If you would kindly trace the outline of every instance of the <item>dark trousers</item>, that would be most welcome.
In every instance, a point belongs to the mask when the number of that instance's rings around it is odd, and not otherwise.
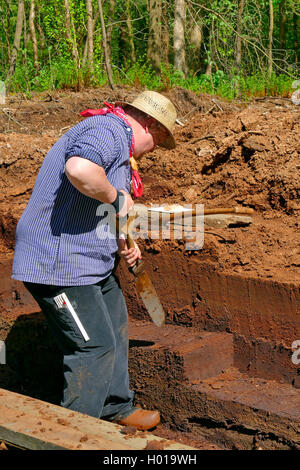
[[[61,287],[29,283],[24,283],[26,287],[40,306],[45,316],[56,341],[63,353],[64,359],[64,391],[61,405],[67,408],[84,413],[97,418],[113,419],[125,416],[132,410],[133,404],[134,392],[129,389],[128,364],[128,318],[126,304],[117,278],[113,275],[96,284],[84,286]],[[68,299],[65,304],[60,296],[64,293]]]

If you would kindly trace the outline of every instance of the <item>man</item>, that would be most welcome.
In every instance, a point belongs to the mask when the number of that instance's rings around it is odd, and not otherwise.
[[[118,280],[113,272],[119,244],[119,252],[129,266],[133,266],[141,256],[138,246],[128,249],[124,239],[109,236],[102,225],[104,208],[114,208],[117,217],[125,217],[134,204],[130,195],[131,177],[135,196],[141,195],[142,186],[134,164],[131,170],[130,164],[158,146],[174,148],[175,142],[172,132],[176,118],[176,112],[172,103],[161,94],[151,91],[144,91],[131,103],[110,105],[100,110],[88,110],[81,115],[91,116],[70,129],[49,151],[38,174],[31,198],[17,226],[12,278],[22,281],[40,306],[64,356],[64,390],[61,405],[92,416],[145,430],[155,427],[160,421],[159,411],[142,410],[133,405],[134,392],[129,389],[128,366],[128,322],[126,306]]]

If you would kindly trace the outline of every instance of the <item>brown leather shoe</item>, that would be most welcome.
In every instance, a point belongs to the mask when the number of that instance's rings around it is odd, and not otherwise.
[[[124,418],[114,421],[118,424],[126,426],[132,426],[140,430],[148,430],[153,428],[157,426],[160,422],[160,414],[158,411],[154,411],[139,409],[135,409],[132,413]]]

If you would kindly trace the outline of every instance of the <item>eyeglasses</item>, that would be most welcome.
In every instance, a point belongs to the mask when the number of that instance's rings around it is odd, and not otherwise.
[[[158,121],[151,117],[152,116],[147,115],[147,118],[150,118],[152,122],[151,124],[150,131],[153,137],[155,144],[155,145],[159,145],[161,143],[165,141],[169,134],[167,129]]]
[[[158,134],[160,139],[160,143],[161,142],[165,140],[168,136],[168,132],[166,128],[161,124],[158,122],[156,122],[157,135]]]

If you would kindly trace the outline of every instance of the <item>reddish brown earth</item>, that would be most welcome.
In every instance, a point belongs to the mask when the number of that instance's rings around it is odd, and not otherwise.
[[[149,345],[136,343],[131,349],[133,383],[140,401],[148,406],[160,405],[163,417],[162,437],[189,440],[200,448],[218,448],[203,439],[210,438],[225,448],[260,448],[259,428],[271,449],[274,442],[290,448],[296,437],[287,431],[283,421],[270,422],[270,430],[262,430],[264,418],[256,419],[254,410],[260,407],[270,414],[275,413],[268,403],[273,392],[278,397],[290,396],[290,408],[281,411],[283,415],[299,421],[295,404],[299,402],[300,370],[291,360],[293,341],[300,339],[300,184],[299,180],[300,122],[299,108],[288,99],[265,98],[248,103],[228,103],[212,97],[197,95],[178,88],[167,93],[177,107],[179,121],[183,124],[176,127],[177,149],[169,151],[158,150],[144,157],[140,164],[144,188],[143,203],[204,203],[206,208],[243,206],[255,209],[251,226],[207,230],[203,250],[186,252],[183,241],[151,240],[140,241],[148,271],[157,289],[167,315],[167,324],[177,326],[171,341],[161,344],[151,331],[146,338],[154,352],[149,353]],[[17,345],[31,336],[24,328],[30,323],[40,325],[41,319],[36,306],[20,284],[10,280],[11,259],[13,255],[15,226],[30,196],[38,170],[49,148],[65,131],[80,120],[79,111],[91,107],[100,107],[104,100],[130,99],[137,90],[120,88],[114,93],[107,89],[89,90],[80,93],[60,92],[37,95],[28,101],[21,96],[9,97],[5,106],[0,107],[0,253],[1,279],[0,338],[10,340],[11,350],[20,358]],[[236,396],[242,413],[254,413],[244,429],[239,419],[229,418],[224,425],[215,407],[211,412],[209,425],[200,440],[197,426],[208,423],[209,407],[204,411],[200,405],[205,395],[214,403]],[[134,282],[122,265],[119,269],[131,319],[138,324],[149,318],[134,290]],[[8,379],[12,389],[46,399],[41,386],[34,391],[15,374]],[[189,396],[198,413],[198,420],[180,410],[184,396]],[[179,348],[187,334],[196,339],[199,332],[206,332],[200,343],[193,343],[196,359],[187,345]],[[152,364],[158,374],[144,376],[139,367],[143,362],[148,369]],[[248,403],[240,397],[253,385],[252,399]],[[222,365],[213,363],[215,347],[222,357]],[[195,387],[191,396],[188,388],[181,394],[178,383]],[[166,379],[169,392],[163,391],[158,384],[162,381],[161,372]],[[164,368],[164,361],[171,361],[174,378]],[[38,326],[36,335],[48,340],[43,326]],[[234,415],[237,411],[224,405],[225,414]],[[152,400],[144,390],[147,383],[151,384]],[[37,375],[43,374],[42,361],[36,365]],[[267,381],[258,397],[254,391],[263,385],[258,381]],[[236,437],[240,432],[248,438],[242,442]],[[144,341],[133,327],[135,340]],[[213,365],[204,375],[206,361]],[[18,369],[12,353],[12,370]],[[179,372],[178,366],[183,363],[185,372]],[[23,373],[28,367],[22,358]],[[171,399],[174,406],[173,412],[168,403]],[[39,348],[46,350],[38,338]],[[175,362],[169,358],[174,352]],[[56,392],[48,396],[53,400]],[[180,430],[184,433],[174,437]]]
[[[300,143],[299,139],[300,121],[299,109],[286,99],[256,101],[248,105],[222,103],[207,96],[196,96],[178,88],[168,93],[178,107],[178,116],[183,125],[176,128],[177,148],[171,151],[157,150],[143,159],[140,166],[145,188],[144,197],[138,202],[153,203],[169,202],[186,203],[204,203],[206,207],[248,206],[255,209],[255,223],[249,228],[217,233],[235,241],[233,246],[222,245],[216,236],[207,234],[203,251],[197,254],[198,259],[213,262],[223,272],[234,272],[285,281],[298,281],[300,273],[300,237],[299,222],[300,204],[299,161]],[[109,90],[92,90],[79,93],[55,93],[51,95],[38,95],[30,101],[25,101],[20,97],[11,97],[0,115],[0,177],[2,192],[0,203],[1,253],[12,254],[14,227],[28,200],[39,168],[49,148],[66,130],[80,120],[79,111],[88,107],[99,107],[104,99],[129,99],[134,92],[121,90],[112,96]]]

